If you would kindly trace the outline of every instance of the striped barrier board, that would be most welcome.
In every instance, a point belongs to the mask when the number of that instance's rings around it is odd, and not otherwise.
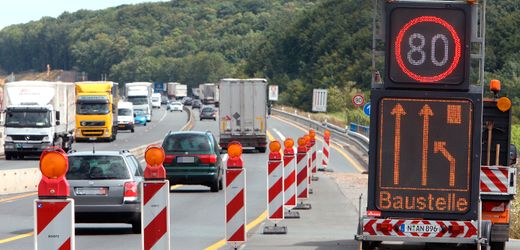
[[[268,161],[268,173],[267,178],[268,190],[267,195],[268,193],[268,219],[272,221],[280,220],[284,220],[283,204],[284,206],[284,188],[283,167],[282,162],[278,159],[272,159]]]
[[[363,236],[379,236],[386,237],[385,240],[403,240],[406,238],[426,238],[433,239],[438,238],[459,239],[468,239],[470,242],[477,239],[477,221],[449,221],[427,220],[395,219],[379,219],[365,218],[363,221]]]
[[[312,174],[316,174],[317,172],[317,144],[315,140],[311,140],[311,168]],[[313,179],[313,181],[317,180],[318,179]]]
[[[310,178],[308,177],[309,175],[308,162],[308,156],[306,151],[301,152],[299,147],[297,155],[297,198],[298,200],[307,199],[309,198],[309,182]]]
[[[323,170],[326,170],[328,166],[329,160],[330,141],[330,137],[324,137],[324,143],[322,143],[322,166]]]
[[[288,209],[292,209],[297,204],[296,191],[296,163],[294,153],[292,149],[288,153],[284,153],[284,159],[283,157],[284,167],[284,199],[285,203],[284,206]]]
[[[170,215],[169,206],[170,202],[169,197],[170,186],[168,180],[151,181],[147,180],[141,183],[141,188],[142,192],[141,197],[142,241],[142,249],[148,250],[151,249],[157,250],[161,249],[170,249]]]
[[[246,169],[238,168],[231,169],[229,167],[226,171],[226,183],[225,196],[226,206],[225,210],[226,226],[226,242],[237,245],[246,241],[246,231],[245,227],[246,219],[246,207],[245,209],[246,200],[245,196],[246,190],[245,186],[246,180]]]
[[[516,168],[512,167],[494,166],[481,166],[480,177],[480,186],[481,194],[507,195],[512,195],[516,194]]]
[[[71,250],[75,249],[75,238],[74,215],[74,199],[36,199],[34,204],[35,224],[34,230],[35,244],[35,249],[42,250]]]

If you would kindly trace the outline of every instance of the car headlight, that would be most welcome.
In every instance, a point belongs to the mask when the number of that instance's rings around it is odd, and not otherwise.
[[[9,142],[14,140],[12,138],[11,136],[6,136],[5,139],[6,143],[8,140]]]
[[[44,136],[42,139],[43,142],[50,142],[49,137],[48,136]]]

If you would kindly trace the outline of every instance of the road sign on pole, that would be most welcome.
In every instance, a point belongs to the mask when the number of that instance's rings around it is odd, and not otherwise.
[[[312,111],[317,112],[326,112],[327,110],[327,100],[328,90],[326,89],[314,89],[313,92]]]
[[[353,102],[354,106],[358,107],[363,106],[364,102],[365,104],[365,99],[363,94],[358,94],[354,95],[352,99],[352,104]]]
[[[278,101],[278,97],[279,91],[278,85],[270,85],[269,87],[268,100],[271,101]]]
[[[363,106],[363,110],[365,115],[370,116],[370,112],[371,106],[370,102],[368,103],[367,103]]]

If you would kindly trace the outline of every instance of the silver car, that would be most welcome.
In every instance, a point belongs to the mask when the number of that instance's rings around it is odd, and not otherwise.
[[[69,154],[69,168],[66,177],[70,185],[70,192],[71,196],[75,201],[75,217],[76,223],[127,223],[132,225],[132,229],[134,233],[141,233],[140,196],[140,184],[143,180],[143,169],[135,156],[126,151],[91,151],[89,152],[73,152]]]

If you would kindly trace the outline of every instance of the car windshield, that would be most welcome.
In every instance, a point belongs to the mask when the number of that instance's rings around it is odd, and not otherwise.
[[[84,156],[69,156],[69,169],[66,175],[67,180],[83,180],[106,179],[129,179],[129,172],[122,157],[120,156],[92,155],[88,155]]]
[[[134,113],[139,116],[144,116],[145,115],[145,111],[143,110],[135,110]]]
[[[132,112],[131,109],[118,109],[118,115],[121,116],[132,116]]]
[[[171,105],[181,105],[181,103],[179,102],[172,102]]]
[[[208,136],[206,135],[195,134],[189,133],[184,134],[177,134],[171,135],[166,138],[163,143],[163,147],[166,153],[182,153],[203,154],[207,154],[211,153],[212,146]]]
[[[148,104],[148,98],[145,96],[128,96],[128,101],[133,103],[133,105],[141,105]]]
[[[93,115],[108,114],[110,110],[109,109],[109,105],[106,103],[87,103],[89,102],[83,103],[79,102],[78,104],[77,102],[77,114],[89,115]]]
[[[202,111],[203,112],[212,112],[213,110],[213,108],[209,107],[205,107],[207,108],[203,108]]]
[[[50,112],[45,110],[39,110],[35,111],[27,110],[8,110],[6,116],[6,121],[5,126],[8,127],[50,127]]]

